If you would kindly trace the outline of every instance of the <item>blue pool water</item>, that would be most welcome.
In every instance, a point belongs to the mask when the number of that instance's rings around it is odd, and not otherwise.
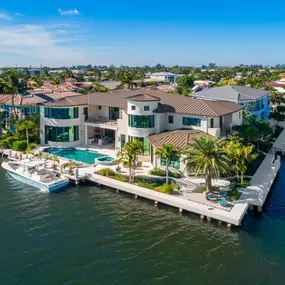
[[[90,164],[94,164],[94,160],[105,155],[98,153],[94,151],[81,150],[74,148],[48,148],[44,150],[44,151],[56,156],[65,158],[82,162]]]

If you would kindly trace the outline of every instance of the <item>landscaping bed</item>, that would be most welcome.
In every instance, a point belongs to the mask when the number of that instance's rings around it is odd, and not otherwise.
[[[160,178],[141,176],[135,176],[134,181],[130,182],[128,177],[120,174],[121,173],[116,172],[109,168],[104,168],[98,171],[99,176],[100,175],[117,180],[123,182],[129,183],[135,185],[152,190],[160,192],[167,194],[172,194],[175,189],[177,189],[177,185],[173,183],[169,184],[165,184],[165,178]]]

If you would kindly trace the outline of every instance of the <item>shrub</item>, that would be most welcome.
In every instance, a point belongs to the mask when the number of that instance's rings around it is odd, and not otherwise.
[[[235,201],[238,200],[241,194],[241,192],[237,191],[239,190],[234,189],[229,193],[229,197],[231,201]]]
[[[14,141],[12,144],[12,149],[16,151],[23,151],[27,149],[27,144],[26,140],[21,140],[23,141]]]
[[[12,136],[1,140],[0,143],[3,148],[12,148],[13,143],[19,140],[18,139],[17,137],[12,137]]]
[[[149,173],[150,175],[159,176],[166,176],[166,171],[162,169],[158,168],[154,168],[150,170]]]
[[[182,177],[181,173],[177,172],[170,172],[170,175],[168,176],[175,178],[181,178]]]
[[[174,190],[174,185],[172,184],[163,184],[162,186],[155,188],[155,190],[166,194],[172,194]]]
[[[28,146],[26,151],[29,152],[33,149],[37,147],[37,144],[35,143],[30,143],[29,146]]]
[[[98,173],[103,176],[109,177],[110,176],[115,176],[115,173],[112,169],[108,168],[104,168],[100,170],[99,169]]]
[[[126,177],[118,175],[114,175],[116,176],[111,176],[112,178],[123,182],[128,182],[128,179]]]
[[[151,175],[165,177],[166,175],[166,170],[159,168],[153,168],[153,169],[149,171],[150,176]],[[178,172],[173,172],[169,171],[169,177],[177,178],[181,178],[183,176]]]

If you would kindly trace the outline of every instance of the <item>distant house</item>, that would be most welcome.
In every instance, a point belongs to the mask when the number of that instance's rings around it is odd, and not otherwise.
[[[267,84],[269,86],[273,88],[277,91],[283,93],[285,93],[285,74],[283,73],[281,73],[280,76],[280,80],[274,81]]]
[[[216,87],[202,90],[202,91],[192,94],[195,98],[214,101],[221,101],[225,102],[226,101],[231,102],[242,105],[249,111],[257,118],[259,118],[266,121],[269,117],[270,111],[270,105],[269,100],[270,92],[265,90],[257,89],[249,87],[236,85],[228,85],[221,87]]]
[[[150,78],[154,80],[154,81],[158,81],[171,83],[175,83],[177,78],[177,75],[172,73],[166,72],[160,72],[158,73],[152,73],[150,76]]]

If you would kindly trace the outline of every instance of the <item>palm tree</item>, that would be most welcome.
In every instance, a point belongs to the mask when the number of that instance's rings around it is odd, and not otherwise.
[[[203,136],[200,137],[193,139],[193,142],[189,144],[186,148],[184,152],[188,156],[182,160],[186,165],[186,170],[191,173],[193,170],[196,176],[201,175],[205,175],[206,192],[208,193],[212,192],[212,178],[219,178],[221,174],[227,173],[229,169],[230,161],[223,149],[226,141],[224,139],[214,138],[210,138]]]
[[[130,141],[125,144],[123,149],[117,151],[117,157],[116,162],[118,163],[122,163],[127,167],[129,168],[129,182],[132,182],[134,178],[138,155],[142,153],[143,149],[143,144],[141,141],[137,140],[132,140],[134,141]],[[133,176],[132,174],[133,171]]]
[[[137,83],[134,82],[134,77],[130,72],[126,71],[127,72],[123,72],[119,75],[119,79],[121,83],[119,85],[122,89],[126,84],[128,89],[134,89],[134,87],[137,87]]]
[[[57,170],[57,162],[59,165],[60,161],[57,156],[49,156],[45,159],[47,160],[51,160],[52,162],[52,168],[55,170]]]
[[[51,84],[54,85],[56,85],[57,89],[59,84],[60,84],[61,80],[59,76],[54,76],[51,80]]]
[[[36,76],[34,78],[33,76],[31,80],[30,81],[30,85],[35,88],[39,88],[43,86],[44,84],[41,78],[42,77]]]
[[[23,95],[27,90],[27,80],[23,77],[21,73],[12,69],[0,75],[0,88],[4,94],[12,94],[12,109],[14,112],[15,117],[16,117],[16,113],[14,101],[15,97],[15,95],[18,95],[23,96]]]
[[[27,145],[28,148],[29,144],[29,131],[34,131],[38,129],[39,129],[38,123],[37,122],[35,118],[31,117],[30,117],[26,119],[21,121],[16,121],[15,124],[16,129],[18,132],[25,131],[26,135]]]
[[[68,68],[64,69],[64,70],[61,75],[62,75],[64,79],[69,78],[73,78],[74,76],[73,72],[69,69]]]
[[[64,164],[63,165],[64,170],[65,168],[69,168],[68,173],[71,175],[73,175],[73,173],[72,169],[78,166],[79,164],[74,161],[70,160],[68,160],[70,161]]]
[[[224,150],[231,161],[233,166],[233,169],[236,173],[237,179],[239,179],[239,173],[241,178],[241,182],[243,182],[243,177],[245,172],[246,172],[248,164],[255,159],[258,155],[257,153],[253,153],[254,146],[253,144],[247,145],[243,144],[241,139],[237,137],[231,137],[230,141],[224,146]]]
[[[160,158],[164,157],[166,160],[166,184],[170,183],[169,182],[169,163],[172,158],[176,156],[179,156],[180,153],[178,149],[177,149],[171,144],[163,144],[162,146],[157,148],[155,154],[160,156]]]

